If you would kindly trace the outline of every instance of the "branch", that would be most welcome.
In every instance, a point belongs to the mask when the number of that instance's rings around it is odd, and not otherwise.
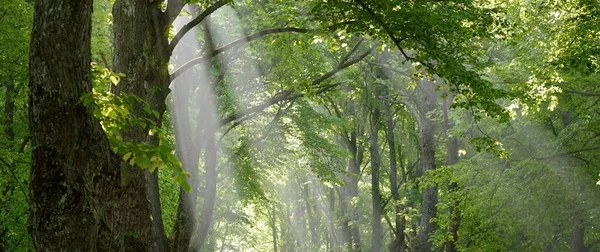
[[[206,59],[209,59],[225,51],[241,45],[246,44],[252,41],[257,40],[267,35],[288,32],[306,33],[310,30],[302,28],[285,27],[283,28],[276,28],[264,30],[254,34],[236,40],[228,44],[209,52],[204,55],[200,57],[195,58],[187,62],[177,69],[171,74],[171,80],[173,80],[180,76],[181,74],[195,65],[200,63]]]
[[[15,181],[16,184],[19,188],[27,202],[31,207],[31,202],[27,194],[21,184],[21,183],[15,175],[11,165],[7,163],[4,159],[0,158],[0,160],[5,166],[9,171],[9,172],[12,176],[12,177]]]
[[[221,120],[219,127],[254,113],[262,112],[265,109],[278,102],[290,99],[291,91],[283,91],[278,93],[274,96],[268,100],[260,104],[235,113]]]
[[[218,128],[231,122],[252,114],[261,112],[265,109],[278,102],[286,100],[289,101],[306,96],[304,93],[300,93],[292,95],[292,91],[281,91],[274,96],[268,100],[260,104],[255,106],[233,114],[221,120]],[[333,70],[324,74],[317,79],[313,80],[311,84],[313,87],[324,81],[338,72],[355,64],[359,62],[367,56],[372,53],[376,46],[375,45],[369,49],[369,50],[362,54],[358,57],[345,63],[337,65]],[[329,90],[337,86],[341,85],[341,83],[337,83],[335,84],[327,85],[320,88],[315,94],[320,94]]]
[[[387,24],[382,21],[373,10],[369,7],[361,0],[357,0],[357,3],[370,15],[371,15],[374,20],[381,25],[390,38],[408,60],[407,54],[406,56],[400,46],[400,43],[405,39],[403,38],[399,39],[394,36],[391,30],[387,25]]]
[[[353,53],[356,52],[364,39],[364,38],[361,37],[358,43],[344,56],[340,62],[341,63],[346,62]]]
[[[18,151],[20,153],[24,153],[24,151],[31,137],[30,136],[26,136],[23,140]]]
[[[596,150],[600,150],[600,146],[595,146],[597,147],[584,148],[577,150],[560,153],[544,157],[534,157],[530,159],[534,160],[538,160],[538,161],[551,159],[558,158],[565,156],[573,155],[574,154],[578,154],[582,152],[592,151]],[[515,162],[519,162],[524,160],[522,159],[511,159],[510,161]]]
[[[394,44],[399,50],[406,60],[412,60],[417,62],[429,68],[433,71],[435,69],[433,65],[422,61],[408,55],[400,45],[405,38],[397,38],[393,33],[391,28],[377,16],[377,14],[361,0],[355,0],[373,19],[375,21],[380,24],[383,29],[390,38]]]
[[[216,3],[209,7],[200,14],[186,25],[182,27],[171,41],[169,45],[170,51],[172,52],[178,43],[188,31],[189,31],[194,27],[200,23],[208,16],[217,10],[221,7],[225,5],[227,1],[221,0],[220,0],[216,2]]]
[[[305,96],[305,93],[300,93],[294,94],[290,91],[283,91],[278,93],[273,97],[266,101],[260,104],[235,113],[221,120],[219,127],[240,119],[245,120],[244,118],[253,115],[251,114],[259,113],[263,111],[267,108],[279,102],[284,101],[292,101]],[[341,85],[341,83],[337,83],[335,84],[327,85],[318,90],[315,94],[320,94],[330,90],[335,87]]]
[[[353,60],[348,61],[344,63],[345,62],[341,62],[341,64],[337,66],[331,71],[314,80],[312,84],[315,85],[334,75],[338,72],[342,70],[359,62],[367,56],[371,54],[374,50],[378,44],[374,44],[372,48],[359,56]]]
[[[167,18],[167,24],[172,24],[172,23],[177,17],[185,5],[182,1],[183,0],[169,0],[167,4],[167,10],[166,8]]]
[[[574,89],[569,88],[568,90],[564,90],[566,93],[575,94],[582,96],[591,97],[600,97],[600,93],[594,93],[588,92],[578,91]]]
[[[111,67],[108,62],[104,53],[100,52],[102,53],[100,53],[101,59],[105,67],[106,68],[110,70],[111,70]]]

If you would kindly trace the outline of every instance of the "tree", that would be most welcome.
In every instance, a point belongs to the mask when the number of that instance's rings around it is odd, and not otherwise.
[[[126,165],[119,156],[113,153],[99,122],[94,116],[90,108],[85,106],[80,100],[83,95],[92,91],[90,62],[91,52],[91,19],[92,1],[59,1],[45,0],[36,2],[30,55],[29,116],[32,144],[35,148],[32,154],[32,170],[30,186],[30,195],[32,202],[30,221],[30,229],[36,249],[44,251],[68,250],[77,251],[112,250],[149,250],[151,238],[150,227],[150,208],[145,202],[145,181],[129,180],[122,171]]]

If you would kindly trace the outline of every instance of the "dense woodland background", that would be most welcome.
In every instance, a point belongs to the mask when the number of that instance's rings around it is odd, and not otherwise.
[[[450,1],[294,0],[163,0],[0,0],[0,251],[504,251],[600,251],[600,3],[596,0],[454,0]]]

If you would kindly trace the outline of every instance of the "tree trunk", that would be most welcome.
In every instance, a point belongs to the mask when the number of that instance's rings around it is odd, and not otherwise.
[[[121,172],[126,166],[119,157],[113,153],[97,119],[93,117],[91,108],[85,107],[80,101],[81,96],[91,91],[90,48],[92,0],[64,1],[41,0],[36,2],[30,52],[29,119],[33,149],[30,189],[32,204],[29,223],[29,227],[35,247],[40,251],[149,251],[151,247],[151,210],[146,198],[144,177],[124,179]]]
[[[340,243],[337,233],[338,233],[337,229],[335,225],[336,219],[335,215],[336,211],[335,204],[335,186],[329,189],[328,197],[329,203],[329,209],[327,217],[328,233],[329,233],[328,238],[328,251],[337,251],[338,247]]]
[[[271,225],[272,237],[273,247],[273,251],[276,252],[278,251],[278,247],[277,236],[278,238],[277,229],[277,215],[275,205],[275,203],[271,203],[271,210],[270,208],[271,217],[270,215],[271,220],[270,227]]]
[[[350,209],[350,219],[353,223],[353,225],[348,225],[351,241],[352,250],[356,252],[361,251],[361,245],[359,223],[360,223],[359,214],[359,210],[356,205],[350,204],[350,200],[358,198],[358,183],[361,175],[360,168],[360,163],[362,163],[363,149],[360,145],[359,147],[357,140],[359,127],[358,124],[350,133],[346,144],[351,156],[348,165],[349,176],[348,180],[349,182],[346,188],[349,197],[344,202]],[[353,99],[349,99],[346,104],[349,116],[354,116],[355,112],[355,103]]]
[[[338,219],[339,221],[340,219],[341,231],[344,240],[343,241],[347,250],[349,251],[353,251],[353,247],[352,236],[350,226],[350,219],[347,213],[349,198],[347,195],[347,187],[340,187],[338,191],[339,204]]]
[[[205,168],[205,181],[206,185],[204,194],[203,195],[203,201],[198,233],[199,239],[199,243],[198,250],[202,248],[208,236],[208,234],[212,226],[214,209],[216,200],[217,180],[218,175],[216,167],[217,149],[215,143],[214,134],[212,131],[205,146],[205,153],[204,157],[205,163],[204,170]]]
[[[397,178],[398,170],[397,172],[396,149],[396,145],[394,131],[395,126],[393,120],[390,105],[388,101],[384,100],[383,104],[384,108],[386,122],[387,136],[387,140],[389,148],[390,170],[389,176],[390,178],[390,184],[394,208],[394,220],[395,228],[392,241],[389,246],[389,250],[402,252],[406,251],[405,234],[404,236],[405,224],[405,219],[402,215],[402,209],[400,201],[399,187],[400,185]]]
[[[378,134],[379,129],[380,111],[376,104],[372,112],[371,121],[370,149],[371,161],[372,206],[373,210],[372,217],[372,232],[371,243],[372,245],[371,252],[377,252],[381,251],[382,247],[383,229],[381,221],[382,214],[381,197],[379,178],[381,157],[379,153]]]
[[[421,81],[420,89],[422,96],[417,104],[419,111],[419,124],[420,128],[419,147],[420,164],[419,171],[421,177],[426,171],[435,169],[436,165],[435,158],[435,146],[434,123],[427,115],[436,108],[436,100],[434,86],[430,81]],[[419,230],[415,240],[414,251],[419,252],[428,252],[432,251],[432,245],[428,238],[435,229],[435,225],[430,221],[436,216],[437,212],[436,206],[438,193],[437,186],[431,186],[423,189],[423,200],[421,208],[421,216]]]
[[[15,104],[14,97],[15,99],[16,93],[15,86],[9,75],[9,79],[5,86],[4,114],[4,132],[8,140],[13,142],[15,135],[13,127],[14,114]]]
[[[303,186],[305,205],[307,212],[307,219],[309,228],[310,236],[310,240],[312,245],[320,248],[319,243],[320,243],[318,230],[317,229],[316,211],[316,207],[313,208],[311,201],[310,190],[309,190],[311,186],[310,182],[303,185]]]
[[[585,239],[584,237],[585,233],[585,229],[583,226],[583,221],[579,220],[575,226],[574,226],[571,237],[571,252],[587,252],[588,250],[586,246],[585,245]]]
[[[158,118],[148,114],[144,109],[144,105],[140,103],[134,104],[132,114],[148,118],[155,118],[154,122],[159,128],[162,123],[162,118],[166,109],[165,100],[168,94],[170,81],[167,66],[169,60],[170,52],[165,31],[168,22],[166,14],[160,10],[159,1],[155,2],[143,0],[117,0],[113,7],[114,56],[113,63],[113,72],[122,73],[126,75],[117,86],[112,86],[111,91],[116,94],[126,93],[137,96],[145,100],[153,110],[158,112]],[[128,176],[136,180],[144,180],[146,193],[151,204],[153,251],[168,251],[168,245],[163,226],[157,170],[153,173],[142,171],[136,167],[127,167]],[[148,128],[134,127],[123,132],[124,140],[139,143],[144,142],[158,146],[160,140],[155,136],[148,136]]]
[[[449,135],[448,131],[454,127],[454,122],[449,116],[449,111],[453,101],[454,96],[451,94],[444,99],[443,111],[444,123],[444,130],[446,137],[446,165],[450,166],[458,163],[459,158],[458,153],[458,138]],[[456,200],[448,210],[451,217],[451,221],[449,229],[450,236],[448,237],[444,243],[444,252],[457,252],[456,244],[458,240],[458,232],[461,220],[461,214],[459,208],[460,201]],[[447,184],[449,193],[450,192],[457,190],[458,186],[455,181]]]

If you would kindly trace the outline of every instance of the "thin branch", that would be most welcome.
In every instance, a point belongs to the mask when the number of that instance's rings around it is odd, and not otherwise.
[[[19,188],[26,200],[29,205],[31,205],[31,202],[27,194],[21,184],[21,183],[15,175],[11,165],[7,163],[4,159],[0,158],[0,160],[5,166],[8,170],[12,177],[15,181],[16,184]]]
[[[265,109],[278,102],[290,99],[291,91],[283,91],[278,93],[274,96],[266,101],[260,104],[232,114],[226,118],[222,119],[219,126],[222,126],[251,114],[261,112]]]
[[[584,148],[577,150],[560,153],[557,153],[549,156],[543,157],[534,157],[530,159],[535,160],[539,161],[558,158],[571,155],[589,151],[600,150],[600,146],[595,146],[597,147]],[[510,159],[511,162],[519,162],[525,160],[523,159]]]
[[[331,71],[323,75],[319,78],[313,81],[313,85],[317,84],[334,75],[338,72],[361,61],[363,59],[372,53],[375,49],[377,45],[376,43],[373,47],[353,60],[351,60],[345,63],[343,62],[340,63],[344,63],[337,66]]]
[[[227,3],[227,1],[221,0],[220,0],[216,2],[216,3],[209,7],[187,24],[182,27],[171,41],[169,45],[170,51],[172,52],[178,43],[188,31],[189,31],[197,25],[201,23],[205,18],[223,6]]]
[[[570,89],[564,90],[566,93],[575,94],[582,96],[591,97],[600,97],[600,93],[594,93],[588,92],[578,91],[574,89]]]
[[[223,52],[239,46],[261,38],[267,35],[288,32],[306,33],[310,30],[302,28],[285,27],[283,28],[276,28],[264,30],[254,34],[236,40],[230,43],[205,54],[205,55],[193,59],[187,62],[177,69],[171,74],[171,80],[173,80],[180,76],[182,73],[194,66]]]
[[[361,0],[356,0],[357,3],[372,17],[374,21],[380,24],[383,29],[406,60],[410,60],[415,61],[425,66],[434,71],[435,69],[433,65],[422,61],[408,55],[400,45],[404,40],[406,38],[398,38],[393,34],[392,30],[386,23],[381,20],[373,10]]]
[[[102,52],[101,51],[100,56],[102,61],[105,67],[106,68],[110,70],[111,70],[111,68],[106,58],[106,55]]]
[[[258,113],[275,104],[279,102],[287,100],[290,101],[305,96],[305,93],[292,94],[292,91],[281,91],[274,96],[268,100],[260,104],[250,108],[235,113],[221,120],[221,121],[218,127],[220,127],[234,121],[254,113]],[[376,45],[366,52],[362,54],[358,57],[343,64],[337,66],[332,70],[324,74],[318,78],[312,81],[311,86],[315,86],[329,78],[334,75],[340,71],[353,65],[359,62],[367,56],[372,53],[376,46]],[[337,83],[335,84],[327,85],[322,87],[314,94],[320,94],[340,85],[342,83]]]
[[[18,152],[20,153],[24,153],[24,151],[31,137],[30,136],[26,136],[23,140],[19,148]]]
[[[365,38],[360,38],[360,39],[352,49],[341,59],[340,63],[342,63],[346,62],[353,53],[357,51],[359,47],[362,43],[364,39]]]

